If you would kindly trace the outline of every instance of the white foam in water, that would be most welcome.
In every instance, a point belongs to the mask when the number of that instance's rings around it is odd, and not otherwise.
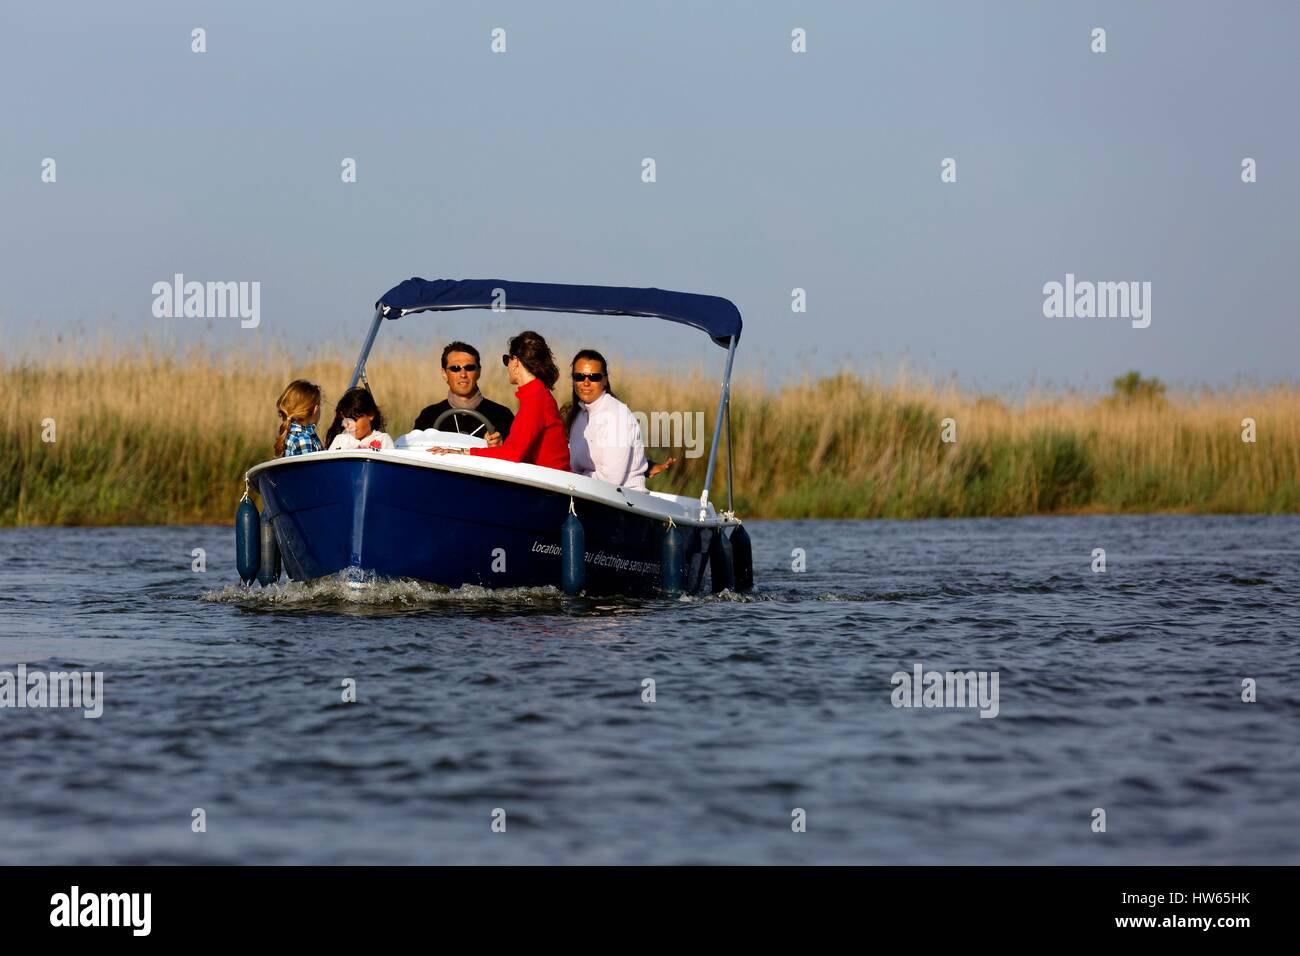
[[[304,608],[347,605],[380,607],[485,603],[508,605],[557,603],[565,599],[562,591],[554,586],[496,589],[468,584],[453,588],[410,579],[385,579],[352,567],[331,576],[307,582],[284,581],[267,587],[232,584],[220,589],[202,592],[200,598],[204,602]],[[721,602],[748,603],[787,600],[809,600],[809,596],[784,593],[737,593],[725,590],[716,594],[678,595],[677,603],[702,603]],[[856,598],[828,595],[817,600],[852,600]]]
[[[233,584],[217,590],[204,592],[200,597],[205,602],[246,604],[260,606],[306,607],[334,604],[347,604],[371,606],[436,604],[482,602],[517,604],[558,601],[563,593],[555,586],[495,589],[474,585],[451,588],[413,580],[382,579],[351,568],[335,575],[306,582],[287,581],[266,587]]]

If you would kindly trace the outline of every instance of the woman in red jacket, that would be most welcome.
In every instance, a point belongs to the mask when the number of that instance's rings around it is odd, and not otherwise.
[[[550,391],[556,384],[559,374],[551,352],[543,337],[532,331],[523,331],[509,341],[509,352],[501,357],[509,372],[509,381],[518,388],[515,393],[519,406],[507,438],[500,446],[468,449],[430,448],[431,453],[465,453],[478,456],[539,465],[565,471],[570,471],[570,453],[557,403]]]

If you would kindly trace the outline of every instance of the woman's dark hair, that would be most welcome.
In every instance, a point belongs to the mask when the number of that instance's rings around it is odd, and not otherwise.
[[[342,422],[344,418],[355,418],[359,416],[371,416],[371,427],[373,431],[384,431],[383,417],[369,390],[363,387],[356,387],[349,390],[342,395],[337,404],[333,423],[328,431],[325,441],[327,450],[338,435],[344,432]]]
[[[559,378],[559,373],[552,354],[544,338],[534,331],[523,331],[509,340],[509,355],[519,359],[528,371],[543,382],[548,390],[554,388]]]
[[[612,397],[617,397],[612,389],[608,364],[604,356],[598,351],[591,349],[582,349],[574,355],[570,367],[572,372],[579,360],[587,360],[599,362],[604,376],[604,391]],[[561,409],[566,435],[571,428],[578,412],[580,400],[575,385],[570,402]]]

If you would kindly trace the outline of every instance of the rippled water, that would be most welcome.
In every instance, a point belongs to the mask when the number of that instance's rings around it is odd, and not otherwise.
[[[230,528],[0,529],[0,669],[103,671],[105,712],[97,721],[70,710],[0,709],[0,863],[457,863],[476,862],[1247,863],[1300,862],[1300,518],[1155,516],[901,522],[752,522],[758,590],[752,597],[643,601],[565,599],[553,590],[499,593],[396,584],[359,592],[332,582],[244,591],[234,581]],[[891,675],[925,669],[999,672],[999,715],[986,720],[974,709],[895,709]],[[207,549],[207,572],[192,572],[192,548]],[[1093,548],[1106,548],[1106,573],[1091,572]],[[1257,680],[1257,702],[1242,702],[1242,679]],[[191,832],[193,809],[206,810],[207,832]],[[343,679],[356,680],[358,702],[342,702]],[[1106,810],[1106,833],[1092,832],[1094,807]],[[806,550],[806,573],[791,571],[794,548]],[[806,833],[791,832],[794,809],[806,811]],[[643,679],[655,680],[655,703],[642,702]],[[505,810],[505,833],[491,832],[495,808]]]

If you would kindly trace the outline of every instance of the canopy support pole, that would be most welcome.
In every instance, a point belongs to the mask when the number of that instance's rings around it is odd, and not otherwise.
[[[728,351],[721,390],[720,400],[717,413],[704,486],[700,499],[700,521],[706,518],[710,489],[714,474],[723,423],[729,401],[730,383],[737,339],[734,335],[729,338]],[[730,447],[727,453],[730,457]]]
[[[349,390],[355,387],[358,381],[363,378],[367,359],[377,335],[382,319],[382,307],[376,307],[374,318],[348,385]]]
[[[730,408],[730,395],[728,391],[726,406],[727,467],[727,498],[728,506],[727,511],[734,514],[733,491],[732,450],[732,434]]]

